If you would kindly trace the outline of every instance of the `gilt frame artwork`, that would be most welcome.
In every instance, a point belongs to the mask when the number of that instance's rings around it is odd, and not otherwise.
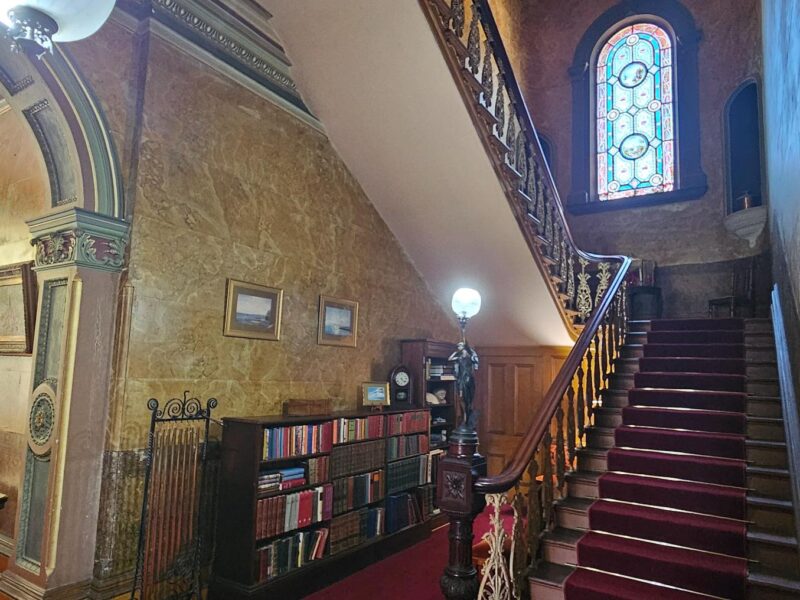
[[[232,279],[227,279],[227,293],[223,335],[233,337],[240,337],[276,341],[280,340],[283,294],[283,290]]]
[[[318,344],[345,347],[356,347],[357,343],[358,315],[358,302],[325,296],[320,296],[319,309]]]
[[[0,354],[32,354],[33,343],[37,297],[35,276],[32,270],[33,262],[28,262],[0,267]]]

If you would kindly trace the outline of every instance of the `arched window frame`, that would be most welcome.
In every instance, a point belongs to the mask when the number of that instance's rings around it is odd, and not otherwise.
[[[675,0],[624,0],[600,16],[587,30],[578,45],[570,72],[573,96],[572,157],[572,189],[568,197],[568,210],[576,214],[652,205],[700,198],[707,190],[706,176],[701,167],[697,53],[701,32],[695,27],[692,15],[684,6]],[[597,55],[608,39],[623,27],[642,22],[655,24],[668,32],[673,39],[675,136],[675,185],[673,190],[599,202],[597,191],[596,156],[595,68]]]

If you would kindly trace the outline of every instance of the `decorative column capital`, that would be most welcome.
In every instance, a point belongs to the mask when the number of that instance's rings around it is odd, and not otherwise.
[[[76,208],[69,209],[27,221],[32,236],[31,243],[36,248],[35,257],[35,270],[42,270],[67,266],[81,266],[99,270],[117,272],[123,268],[125,261],[125,250],[128,242],[129,224],[125,221]]]

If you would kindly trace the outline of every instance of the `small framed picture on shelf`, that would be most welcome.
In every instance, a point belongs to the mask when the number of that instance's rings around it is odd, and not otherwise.
[[[223,334],[227,336],[251,338],[276,341],[280,339],[283,290],[245,282],[228,278],[225,316]]]
[[[357,339],[358,309],[358,302],[334,298],[327,296],[320,296],[318,335],[318,344],[345,347],[356,347]]]
[[[390,403],[389,388],[389,382],[366,382],[362,384],[362,402],[364,406],[388,406]]]

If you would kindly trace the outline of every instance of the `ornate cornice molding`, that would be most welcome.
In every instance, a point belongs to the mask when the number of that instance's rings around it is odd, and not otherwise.
[[[129,226],[127,222],[74,208],[66,211],[38,218],[28,222],[32,237],[31,243],[35,246],[35,269],[40,270],[68,266],[79,266],[108,271],[119,271],[124,267]]]
[[[265,31],[260,31],[271,16],[265,10],[260,16],[260,24],[253,24],[246,20],[248,14],[240,14],[233,10],[224,8],[212,0],[121,0],[117,6],[137,19],[152,17],[159,23],[262,86],[296,109],[314,118],[302,99],[290,74],[290,63],[281,46]]]

